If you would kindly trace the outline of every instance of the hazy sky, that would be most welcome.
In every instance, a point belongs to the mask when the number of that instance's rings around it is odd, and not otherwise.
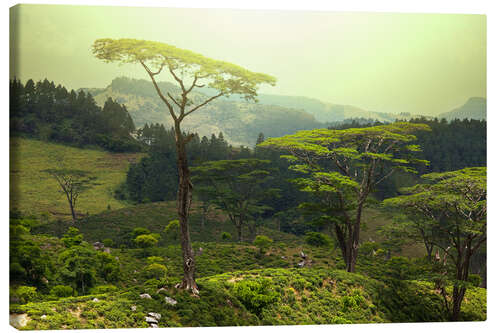
[[[11,56],[15,67],[10,72],[25,81],[30,78],[37,80],[45,78],[74,89],[82,87],[105,87],[117,76],[148,78],[140,65],[121,66],[103,63],[92,56],[91,45],[97,38],[133,38],[160,41],[197,52],[209,57],[234,63],[255,71],[274,75],[278,80],[276,87],[263,87],[259,92],[277,94],[307,96],[338,104],[348,104],[375,111],[437,114],[461,105],[471,96],[486,97],[486,17],[481,15],[445,14],[398,14],[200,9],[35,5],[21,5],[11,10]],[[166,74],[160,80],[170,79]]]

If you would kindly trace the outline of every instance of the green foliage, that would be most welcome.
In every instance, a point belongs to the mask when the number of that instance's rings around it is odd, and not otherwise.
[[[166,261],[161,257],[155,256],[149,256],[151,257],[147,257],[147,263],[150,264],[162,264]]]
[[[63,285],[56,285],[51,289],[50,294],[59,298],[63,297],[67,297],[74,296],[75,292],[73,288],[71,286]]]
[[[138,247],[143,248],[150,248],[156,246],[158,242],[158,239],[153,236],[149,234],[143,234],[138,236],[133,240]]]
[[[131,235],[132,239],[136,239],[137,236],[142,235],[146,235],[151,233],[149,229],[147,228],[141,227],[137,227],[136,229],[135,227],[131,233]]]
[[[167,273],[167,269],[164,265],[157,263],[153,263],[149,265],[145,268],[145,270],[146,276],[150,278],[156,278],[158,279],[165,278]]]
[[[273,177],[270,176],[271,170],[269,160],[263,160],[252,158],[247,159],[209,161],[204,163],[197,167],[192,168],[194,176],[193,179],[195,183],[201,185],[201,190],[205,195],[213,198],[210,202],[226,213],[230,220],[236,227],[238,235],[238,240],[242,241],[241,232],[242,226],[246,225],[252,228],[251,220],[254,220],[271,208],[264,203],[264,200],[277,196],[279,190],[275,189],[270,189],[264,190],[263,185]]]
[[[304,238],[306,243],[317,247],[330,247],[334,244],[331,238],[323,233],[317,232],[307,232],[305,238]]]
[[[256,247],[258,247],[261,253],[264,253],[270,247],[273,242],[273,240],[266,236],[262,235],[257,235],[254,240],[253,243]]]
[[[120,290],[117,286],[113,285],[99,285],[92,288],[91,287],[90,294],[105,294],[112,293],[116,292]]]
[[[234,285],[233,292],[235,295],[245,306],[248,310],[258,315],[262,313],[263,308],[274,303],[279,299],[279,295],[271,286],[271,281],[268,279],[260,279],[262,280],[246,281],[241,281]]]
[[[214,60],[188,50],[180,49],[164,43],[131,39],[120,39],[114,40],[109,38],[96,40],[92,47],[93,52],[96,57],[107,62],[134,63],[149,64],[154,68],[161,70],[165,65],[172,71],[182,71],[184,75],[188,75],[194,78],[203,77],[208,87],[216,89],[222,95],[241,94],[247,99],[255,99],[257,86],[262,83],[275,85],[276,78],[260,73],[254,73],[236,65],[226,62]]]
[[[95,282],[97,273],[96,270],[96,265],[97,261],[95,256],[95,252],[86,246],[76,245],[65,250],[59,254],[58,261],[59,269],[58,274],[64,282],[72,285],[74,289],[78,290],[80,294],[85,294],[88,290]]]
[[[470,274],[468,278],[468,281],[475,287],[480,287],[482,280],[481,276],[478,274]]]
[[[180,235],[180,227],[179,220],[171,220],[168,225],[165,227],[164,232],[167,236],[167,238],[169,238],[175,241],[176,241],[179,239]]]
[[[26,303],[32,301],[36,299],[38,295],[36,287],[26,286],[21,286],[17,288],[15,292],[18,297],[20,298],[21,302]]]
[[[120,275],[120,267],[119,263],[115,258],[115,257],[108,253],[104,252],[97,252],[95,257],[96,257],[97,266],[96,270],[99,276],[103,278],[106,282],[118,282]]]
[[[125,106],[121,105],[109,98],[101,109],[90,94],[81,90],[77,93],[73,89],[69,92],[61,85],[56,86],[54,82],[50,82],[46,79],[35,84],[31,79],[27,81],[25,86],[18,80],[14,79],[10,81],[11,104],[10,109],[11,116],[10,121],[11,135],[26,135],[46,141],[53,141],[81,147],[88,145],[97,146],[114,152],[137,151],[141,150],[141,146],[134,140],[130,134],[135,128],[134,124]]]
[[[113,247],[114,243],[114,241],[113,240],[109,238],[105,238],[103,241],[103,245],[106,247]]]
[[[232,237],[230,233],[226,232],[222,232],[221,235],[221,240],[230,240]]]
[[[61,239],[61,240],[67,248],[73,247],[81,244],[83,240],[83,234],[81,234],[79,229],[74,227],[69,227],[66,233]]]

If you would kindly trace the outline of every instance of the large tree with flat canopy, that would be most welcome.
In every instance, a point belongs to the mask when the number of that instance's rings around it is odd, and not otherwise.
[[[305,130],[278,138],[269,138],[258,145],[262,147],[267,147],[288,151],[291,155],[282,155],[292,164],[289,168],[303,173],[304,177],[296,178],[296,183],[300,186],[302,191],[309,192],[316,196],[314,202],[301,204],[302,208],[320,213],[321,223],[329,223],[333,228],[348,272],[354,272],[358,253],[362,214],[370,194],[374,192],[378,184],[389,177],[397,170],[408,172],[416,172],[412,165],[429,162],[415,157],[414,153],[420,151],[420,147],[409,143],[416,140],[415,132],[430,130],[427,125],[401,122],[391,124],[362,128],[351,128],[342,130],[328,129]]]
[[[194,256],[190,240],[188,220],[193,188],[190,178],[190,173],[187,160],[186,146],[193,136],[184,134],[181,127],[181,123],[185,118],[217,98],[237,93],[247,100],[256,100],[258,86],[265,83],[275,85],[276,79],[268,75],[249,71],[239,66],[227,62],[215,60],[190,51],[178,48],[164,43],[132,39],[99,39],[94,42],[92,49],[95,56],[99,59],[109,62],[140,64],[148,74],[158,95],[164,103],[173,121],[176,137],[177,163],[179,179],[177,206],[181,232],[181,244],[183,255],[184,277],[179,287],[198,293],[198,289],[195,281],[195,267]],[[155,78],[165,70],[174,79],[180,89],[178,94],[161,91]],[[194,88],[205,86],[212,88],[215,94],[204,99],[195,99],[190,96]]]

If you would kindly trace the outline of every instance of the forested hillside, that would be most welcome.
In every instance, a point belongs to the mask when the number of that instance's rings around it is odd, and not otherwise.
[[[15,79],[10,81],[10,130],[12,135],[33,137],[39,139],[74,145],[79,147],[90,146],[98,146],[107,150],[116,152],[135,151],[141,151],[141,146],[132,138],[131,134],[135,129],[134,123],[125,106],[119,104],[110,98],[104,100],[101,107],[97,106],[92,96],[81,91],[77,93],[73,90],[69,91],[64,87],[46,80],[35,82],[30,79],[25,84]]]
[[[371,119],[345,119],[325,128],[279,132],[274,138],[263,134],[268,128],[257,124],[245,137],[258,130],[249,147],[232,145],[223,132],[181,134],[186,137],[186,160],[190,168],[193,197],[189,211],[190,240],[196,265],[197,296],[177,287],[184,274],[178,206],[177,131],[157,122],[136,128],[120,96],[131,96],[126,90],[106,100],[103,109],[95,105],[93,97],[82,92],[66,94],[64,88],[42,81],[33,91],[15,80],[10,87],[20,96],[12,109],[10,252],[10,322],[23,329],[327,324],[466,320],[486,320],[486,236],[485,232],[486,121],[417,118],[404,122],[381,122]],[[58,125],[49,117],[58,117],[71,134],[62,137]],[[49,92],[45,100],[42,86],[62,94],[60,100]],[[78,192],[78,201],[70,201],[68,188]],[[153,94],[144,86],[144,97],[153,98]],[[467,251],[465,256],[455,257],[460,251]],[[115,153],[122,150],[141,153]],[[72,218],[69,206],[77,212]],[[459,203],[460,210],[449,209]]]

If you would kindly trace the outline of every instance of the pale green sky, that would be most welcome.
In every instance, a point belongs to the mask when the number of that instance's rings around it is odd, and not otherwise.
[[[277,87],[264,87],[260,92],[278,94],[307,96],[334,103],[354,105],[368,110],[388,112],[406,112],[435,115],[463,104],[471,96],[486,97],[486,17],[482,15],[442,14],[397,14],[197,9],[36,5],[21,5],[11,10],[11,23],[15,48],[10,46],[15,65],[13,73],[24,81],[29,78],[37,80],[46,78],[69,88],[92,87],[105,87],[117,76],[147,78],[141,66],[106,64],[92,57],[90,48],[94,40],[100,38],[133,38],[160,41],[197,52],[206,56],[235,63],[251,70],[273,75],[278,78]]]

